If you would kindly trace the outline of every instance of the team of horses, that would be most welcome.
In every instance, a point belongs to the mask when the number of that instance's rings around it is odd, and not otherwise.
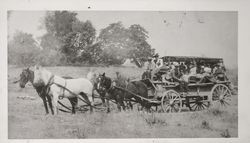
[[[148,89],[147,87],[148,81],[146,80],[131,81],[128,79],[123,78],[117,73],[116,79],[112,79],[103,73],[102,74],[88,73],[87,78],[83,78],[61,77],[54,74],[43,67],[39,66],[34,66],[33,69],[27,68],[22,70],[20,77],[19,84],[21,88],[24,88],[27,83],[31,82],[33,86],[42,100],[44,105],[46,114],[49,114],[47,103],[48,103],[52,114],[58,114],[59,106],[58,101],[64,98],[68,98],[71,104],[72,108],[72,114],[76,114],[76,109],[78,102],[78,97],[83,98],[86,104],[88,104],[90,108],[90,112],[93,112],[94,102],[94,90],[98,93],[102,101],[103,106],[107,107],[107,112],[110,112],[110,106],[109,102],[110,100],[114,101],[117,105],[118,110],[121,111],[121,107],[124,111],[128,105],[132,110],[133,108],[131,101],[133,101],[140,104],[142,109],[149,111],[152,105],[145,100],[143,100],[148,98]],[[136,94],[137,96],[133,96]]]

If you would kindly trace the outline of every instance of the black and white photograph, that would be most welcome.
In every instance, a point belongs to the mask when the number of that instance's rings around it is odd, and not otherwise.
[[[101,139],[152,138],[239,138],[238,114],[238,11],[102,11],[52,10],[44,11],[7,10],[7,54],[8,62],[7,66],[8,82],[8,139]]]

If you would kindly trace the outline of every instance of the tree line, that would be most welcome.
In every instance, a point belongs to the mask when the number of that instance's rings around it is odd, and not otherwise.
[[[113,65],[121,65],[126,59],[130,59],[135,62],[142,61],[153,55],[155,51],[147,41],[148,37],[148,31],[139,24],[130,25],[127,29],[121,22],[112,23],[99,31],[101,32],[98,33],[90,20],[82,21],[77,18],[77,13],[68,11],[51,11],[46,13],[41,25],[47,32],[39,38],[40,43],[36,41],[31,34],[22,32],[20,31],[16,33],[12,39],[8,41],[8,60],[9,64],[22,65],[30,65],[35,63],[39,63],[43,65],[65,65],[69,64],[76,65],[92,64]]]

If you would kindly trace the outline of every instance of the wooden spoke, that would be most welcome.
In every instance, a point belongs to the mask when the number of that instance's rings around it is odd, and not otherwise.
[[[172,90],[169,90],[167,91],[163,94],[161,102],[162,110],[165,112],[180,112],[181,110],[182,104],[182,100],[180,96],[176,91]]]
[[[213,100],[213,104],[219,104],[223,107],[225,107],[231,104],[229,103],[231,100],[231,92],[227,86],[223,84],[217,84],[212,88],[211,92],[212,100]]]
[[[209,106],[207,101],[204,101],[202,97],[196,97],[192,99],[195,100],[191,103],[190,104],[189,109],[192,111],[198,111],[203,110],[207,108],[209,107],[207,106]]]

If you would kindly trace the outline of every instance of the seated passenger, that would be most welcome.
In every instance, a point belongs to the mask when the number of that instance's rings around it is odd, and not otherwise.
[[[179,82],[180,84],[180,90],[183,92],[188,92],[189,90],[188,85],[189,81],[189,77],[190,77],[187,71],[185,73],[184,71],[181,77]]]
[[[165,74],[162,75],[162,80],[163,82],[167,82],[169,85],[171,81],[172,83],[172,76],[170,68],[169,67]]]
[[[211,75],[212,71],[212,70],[209,65],[206,65],[204,68],[204,73],[207,73],[205,74]]]
[[[187,71],[187,67],[184,62],[181,62],[179,67],[180,71],[186,72]]]
[[[225,67],[218,65],[218,66],[214,74],[214,77],[218,80],[223,81],[228,80],[227,75],[226,77]]]
[[[200,81],[197,83],[203,83],[212,82],[216,82],[214,78],[213,77],[212,75],[211,77],[211,71],[212,71],[210,67],[208,66],[210,65],[206,65],[204,68],[204,72],[202,73]]]
[[[191,76],[195,76],[197,73],[196,74],[197,68],[194,64],[190,64],[190,71],[189,75]]]

